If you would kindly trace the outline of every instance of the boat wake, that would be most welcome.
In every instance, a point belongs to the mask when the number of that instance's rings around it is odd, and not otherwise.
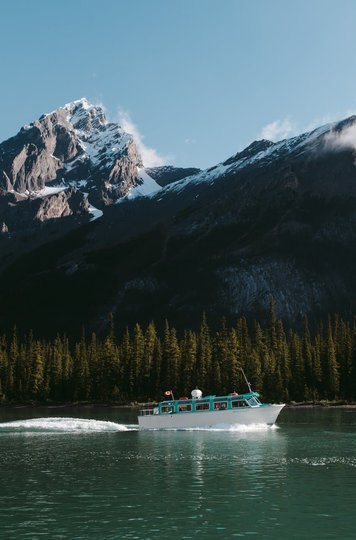
[[[118,424],[113,422],[88,419],[57,417],[50,417],[48,418],[40,418],[30,419],[0,423],[0,433],[73,433],[87,433],[110,432],[129,431],[128,427],[122,424]]]

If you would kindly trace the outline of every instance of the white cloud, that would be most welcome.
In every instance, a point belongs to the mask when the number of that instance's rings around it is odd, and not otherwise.
[[[144,137],[140,132],[138,128],[131,118],[128,112],[121,109],[118,112],[118,120],[123,130],[132,135],[134,139],[138,149],[140,153],[145,167],[152,167],[164,165],[167,161],[167,158],[158,154],[156,150],[147,146],[143,141]]]
[[[289,118],[286,118],[281,120],[276,120],[270,123],[263,127],[258,137],[258,138],[271,140],[276,141],[287,138],[295,133],[296,128],[293,124]]]
[[[288,118],[274,121],[266,125],[260,132],[259,137],[275,141],[305,133],[314,131],[314,130],[323,126],[328,127],[323,134],[316,151],[338,152],[349,149],[356,151],[356,122],[350,124],[336,131],[333,123],[341,122],[340,118],[348,118],[355,115],[355,110],[349,110],[342,114],[327,114],[320,118],[315,119],[306,125],[302,126]]]
[[[309,132],[324,125],[339,121],[344,118],[347,118],[356,114],[355,110],[350,109],[342,113],[327,114],[322,117],[316,118],[307,124],[301,125],[288,117],[280,120],[276,120],[263,127],[258,136],[259,139],[262,138],[274,141],[275,142],[290,137]],[[330,147],[333,146],[336,150],[336,138],[338,141],[339,148],[344,147],[353,148],[353,130],[349,131],[347,129],[342,131],[343,135],[341,138],[335,133],[330,138],[329,143]]]
[[[356,124],[353,124],[346,127],[341,131],[331,131],[325,135],[324,140],[325,144],[325,148],[328,150],[340,151],[350,149],[356,150]]]

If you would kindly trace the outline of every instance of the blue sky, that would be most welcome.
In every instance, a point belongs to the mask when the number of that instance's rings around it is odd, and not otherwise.
[[[140,0],[4,0],[1,4],[0,63],[1,70],[0,101],[0,141],[10,137],[24,124],[72,100],[85,96],[91,101],[103,103],[111,120],[121,119],[125,125],[140,134],[144,145],[152,150],[147,154],[151,162],[170,162],[176,165],[207,167],[225,159],[254,140],[263,136],[278,139],[356,112],[356,2],[351,0]]]

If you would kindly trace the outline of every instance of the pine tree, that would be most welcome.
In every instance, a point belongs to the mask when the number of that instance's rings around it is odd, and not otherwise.
[[[290,355],[289,347],[287,341],[282,321],[279,319],[276,323],[277,351],[276,349],[276,371],[275,378],[276,384],[275,393],[280,395],[276,398],[284,401],[289,401],[289,387],[291,378]]]
[[[306,399],[313,399],[313,390],[315,385],[314,376],[313,355],[313,351],[310,334],[308,318],[305,315],[303,325],[302,353],[304,361],[305,380],[306,394]]]
[[[48,349],[49,361],[49,381],[50,395],[52,399],[60,399],[63,394],[62,369],[62,343],[61,339],[57,333],[57,335],[52,346]]]
[[[339,393],[339,374],[335,348],[330,319],[327,328],[327,346],[325,362],[325,380],[327,392],[327,397],[332,400],[337,398]]]
[[[126,398],[132,398],[134,394],[134,372],[132,358],[133,354],[130,333],[128,327],[126,327],[123,336],[120,350],[120,354],[122,365],[122,374],[124,394]]]
[[[89,366],[85,336],[85,331],[83,328],[80,342],[75,345],[75,350],[73,372],[74,394],[74,399],[82,401],[88,399],[90,395],[90,377]]]
[[[213,343],[214,359],[219,365],[220,369],[221,382],[221,386],[219,390],[219,394],[221,395],[225,394],[231,390],[231,358],[229,348],[229,340],[228,331],[226,325],[226,320],[223,318],[221,322],[220,329],[215,335]],[[216,392],[216,388],[214,391],[214,381],[211,381],[212,391]]]
[[[120,394],[121,381],[120,374],[120,361],[119,350],[115,343],[114,332],[109,330],[109,332],[104,341],[102,348],[101,361],[103,374],[101,394],[105,401],[110,401],[117,400],[121,397]]]
[[[181,352],[182,374],[181,385],[182,383],[182,391],[184,395],[189,396],[191,391],[195,386],[195,374],[197,358],[197,342],[196,335],[191,331],[185,331],[183,339],[180,346]]]
[[[240,348],[236,329],[232,328],[229,333],[228,338],[228,348],[229,370],[230,371],[229,378],[230,386],[229,384],[228,390],[237,391],[239,383],[241,379],[241,374],[240,367],[241,369],[240,356]]]
[[[39,400],[43,399],[44,367],[45,367],[44,360],[43,352],[41,342],[35,341],[33,344],[33,350],[31,370],[29,389],[30,396],[34,399]]]
[[[137,396],[143,397],[143,379],[142,374],[144,363],[145,339],[140,325],[137,322],[134,328],[133,334],[132,351],[132,373],[133,381],[135,392]]]
[[[142,389],[143,395],[147,397],[155,395],[154,384],[153,376],[152,375],[154,363],[154,356],[157,338],[157,336],[155,324],[151,321],[148,326],[145,332],[144,343],[143,359],[142,364]]]
[[[266,360],[268,353],[268,349],[267,344],[268,340],[265,334],[262,329],[260,324],[255,321],[254,324],[254,345],[253,349],[259,357],[259,367],[257,364],[257,369],[260,369],[261,374],[260,377],[260,383],[257,382],[259,390],[260,393],[265,396],[268,391],[265,384],[265,377],[267,370],[267,364]]]
[[[100,346],[95,332],[92,332],[90,342],[87,351],[88,357],[89,369],[91,376],[91,387],[90,398],[96,400],[100,398],[102,389],[103,377],[103,371],[101,367],[102,361],[102,351]]]
[[[197,353],[196,372],[195,376],[196,380],[196,384],[206,392],[210,394],[212,382],[209,378],[209,374],[211,370],[212,354],[212,346],[210,333],[205,313],[204,312],[197,341]]]
[[[252,350],[252,344],[249,330],[246,319],[245,317],[240,317],[237,321],[236,326],[236,330],[239,349],[238,357],[239,367],[243,369],[247,375],[250,380],[251,376],[250,365]],[[238,376],[238,384],[240,388],[245,382],[240,369]]]
[[[270,297],[269,310],[269,344],[272,351],[275,352],[277,348],[277,339],[276,324],[277,322],[275,310],[275,300],[273,296]]]
[[[6,337],[1,335],[0,342],[0,387],[1,385],[0,394],[0,401],[6,399],[6,390],[7,371],[8,367],[7,348]]]
[[[352,366],[353,362],[352,353],[352,337],[349,323],[347,323],[341,320],[338,326],[338,334],[336,337],[336,348],[337,362],[339,366],[340,376],[340,390],[343,394],[345,398],[349,400],[352,399]]]
[[[305,366],[303,358],[302,345],[302,341],[300,337],[295,332],[291,332],[290,343],[291,367],[292,377],[291,375],[290,394],[290,399],[298,401],[303,401],[304,397],[305,387]]]
[[[180,373],[180,368],[181,358],[179,345],[175,328],[170,328],[169,345],[169,359],[170,383],[170,387],[181,393],[182,386],[179,375]]]
[[[349,383],[350,383],[349,390],[351,397],[351,399],[356,400],[356,319],[354,319],[351,331],[352,356],[351,367],[351,375]]]
[[[8,367],[7,390],[7,394],[10,399],[17,399],[18,383],[18,378],[19,374],[18,370],[19,352],[17,330],[16,325],[13,330],[12,340],[10,345],[10,349],[8,357]]]
[[[174,390],[172,387],[172,383],[170,369],[170,329],[169,325],[168,320],[165,320],[164,326],[162,346],[162,364],[161,373],[162,383],[166,391],[167,390]]]
[[[162,349],[160,339],[156,338],[153,356],[153,361],[152,372],[153,382],[152,386],[154,397],[158,400],[162,394],[162,390],[164,389],[164,385],[162,381]]]
[[[250,355],[248,367],[248,378],[252,388],[261,393],[263,388],[262,372],[261,367],[261,363],[260,356],[257,350],[253,349]]]
[[[65,334],[62,338],[62,386],[63,390],[62,399],[66,400],[69,399],[73,399],[73,387],[72,383],[73,365],[73,360],[70,349],[68,339]]]

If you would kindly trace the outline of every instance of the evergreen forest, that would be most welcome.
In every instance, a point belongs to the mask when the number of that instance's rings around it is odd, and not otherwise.
[[[264,401],[289,402],[334,400],[356,401],[356,320],[351,323],[336,316],[331,317],[311,334],[306,317],[301,331],[286,330],[282,321],[276,318],[273,301],[271,301],[268,322],[263,326],[255,321],[249,325],[244,317],[239,318],[234,326],[228,326],[223,319],[218,330],[211,331],[204,315],[198,331],[186,330],[180,335],[167,321],[159,334],[153,322],[143,329],[138,323],[131,329],[126,328],[120,338],[116,338],[112,318],[106,338],[100,340],[95,333],[86,337],[84,330],[77,343],[70,343],[67,337],[58,335],[52,340],[35,339],[32,333],[20,338],[16,327],[11,336],[0,336],[0,399],[3,403],[20,402],[95,402],[118,403],[147,402],[163,399],[164,391],[172,390],[176,398],[190,395],[191,390],[198,386],[205,394],[223,395],[233,391],[243,392],[248,391],[239,367],[244,369],[253,389],[260,393]]]

